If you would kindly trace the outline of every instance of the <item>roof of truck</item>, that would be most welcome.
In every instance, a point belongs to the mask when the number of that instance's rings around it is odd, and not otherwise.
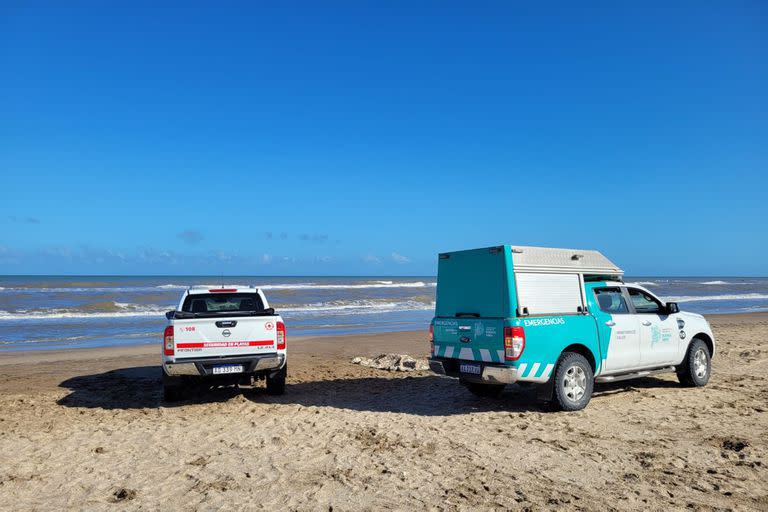
[[[195,285],[187,289],[188,294],[218,293],[252,293],[261,291],[256,287],[252,286],[234,285],[222,285],[218,286],[204,285]]]
[[[447,258],[451,254],[487,250],[492,253],[497,253],[506,247],[511,253],[514,271],[569,273],[578,273],[591,276],[620,279],[623,275],[624,271],[597,250],[557,248],[511,245],[507,245],[462,251],[455,251],[441,254],[440,259]]]
[[[594,250],[554,248],[510,245],[515,270],[573,272],[587,274],[618,276],[623,275],[623,270],[598,251]]]

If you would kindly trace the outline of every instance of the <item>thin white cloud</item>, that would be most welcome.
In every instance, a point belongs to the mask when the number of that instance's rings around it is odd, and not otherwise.
[[[410,258],[406,256],[393,252],[391,255],[392,260],[396,263],[401,264],[405,264],[410,262]]]
[[[381,259],[375,255],[369,254],[362,257],[363,262],[368,263],[375,264],[379,264],[381,263]]]

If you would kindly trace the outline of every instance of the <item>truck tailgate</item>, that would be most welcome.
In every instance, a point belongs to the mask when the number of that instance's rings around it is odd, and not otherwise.
[[[240,317],[233,318],[210,318],[178,319],[174,321],[174,338],[176,359],[193,358],[209,358],[256,355],[276,351],[276,320],[272,317]]]
[[[434,356],[472,361],[495,362],[504,362],[504,319],[488,318],[453,318],[437,317],[434,321]]]

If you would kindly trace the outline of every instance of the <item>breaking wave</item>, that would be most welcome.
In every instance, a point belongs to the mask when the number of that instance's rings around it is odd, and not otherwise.
[[[664,300],[670,302],[686,302],[709,301],[741,300],[763,300],[768,299],[768,294],[754,293],[749,293],[745,294],[733,294],[715,295],[693,296],[664,297]]]
[[[315,283],[297,284],[280,284],[257,286],[263,290],[304,290],[308,289],[317,290],[350,289],[365,289],[388,288],[427,288],[436,286],[436,282],[421,282],[423,281],[411,282],[376,281],[371,283],[351,284],[319,284]]]
[[[142,317],[161,316],[175,306],[161,306],[150,304],[145,305],[111,302],[99,302],[76,307],[32,310],[17,310],[11,312],[0,310],[0,320],[28,320],[71,319],[114,318],[129,317]]]
[[[410,300],[404,301],[382,302],[363,300],[356,301],[347,301],[328,302],[281,307],[276,306],[277,313],[286,313],[288,317],[295,313],[326,315],[335,313],[340,314],[354,314],[377,313],[392,311],[405,311],[428,310],[434,309],[436,303]]]

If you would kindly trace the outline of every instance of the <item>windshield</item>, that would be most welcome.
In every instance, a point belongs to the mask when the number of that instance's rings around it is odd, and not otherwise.
[[[187,296],[184,302],[181,311],[191,313],[214,313],[237,312],[256,312],[263,311],[264,307],[260,296],[256,293],[211,293],[209,294],[192,294]]]

